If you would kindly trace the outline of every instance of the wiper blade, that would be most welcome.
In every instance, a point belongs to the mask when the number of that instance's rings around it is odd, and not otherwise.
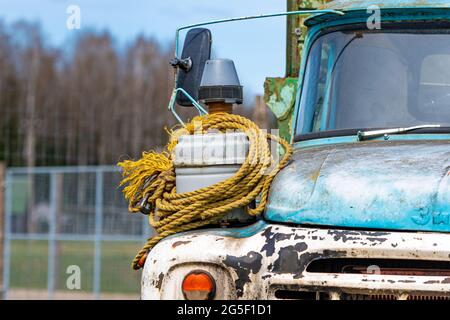
[[[358,131],[357,135],[359,141],[363,141],[372,138],[393,134],[398,134],[405,133],[411,131],[420,129],[439,128],[441,127],[441,125],[433,124],[430,124],[426,125],[421,125],[409,127],[401,128],[385,129],[366,131]]]

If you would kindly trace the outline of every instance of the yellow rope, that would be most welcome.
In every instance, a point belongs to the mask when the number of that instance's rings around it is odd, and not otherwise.
[[[140,269],[143,265],[149,251],[162,239],[168,236],[218,222],[228,212],[233,209],[242,207],[246,208],[246,212],[251,215],[257,215],[261,214],[266,205],[270,185],[274,177],[287,163],[292,153],[292,148],[288,142],[276,136],[265,133],[253,122],[238,115],[223,113],[218,113],[195,118],[183,128],[171,133],[171,138],[164,152],[160,153],[152,152],[144,152],[141,159],[137,161],[124,161],[117,164],[123,168],[123,179],[120,186],[126,185],[123,191],[126,198],[129,202],[129,211],[138,213],[144,205],[149,211],[149,223],[157,231],[157,236],[151,237],[135,257],[132,263],[133,269]],[[245,133],[249,140],[249,151],[246,159],[234,176],[213,185],[190,192],[178,194],[175,188],[175,171],[172,163],[173,151],[180,135],[204,133],[212,130],[221,131],[237,130]],[[284,149],[284,154],[281,160],[276,164],[270,150],[268,140],[272,140],[280,144]],[[246,207],[260,195],[260,202],[256,208]]]

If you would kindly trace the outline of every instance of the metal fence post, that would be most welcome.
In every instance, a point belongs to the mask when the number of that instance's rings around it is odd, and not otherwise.
[[[4,300],[8,300],[8,295],[10,279],[10,255],[11,221],[11,216],[12,210],[11,203],[12,205],[11,193],[12,195],[11,188],[12,187],[11,182],[12,182],[11,175],[7,170],[6,172],[4,182],[4,221],[3,256],[3,275],[2,273],[3,280],[2,295]]]
[[[56,260],[55,262],[56,254],[56,212],[57,186],[57,174],[54,172],[50,172],[50,206],[49,225],[48,248],[48,266],[47,279],[48,299],[53,299],[54,292],[55,288],[55,276],[56,272],[55,268]]]
[[[94,266],[93,289],[94,296],[96,299],[100,299],[101,281],[101,267],[102,243],[103,221],[103,171],[99,170],[96,172],[96,176],[95,181],[96,181],[95,196],[95,247]]]
[[[5,217],[4,208],[4,193],[5,187],[4,183],[5,177],[5,168],[4,164],[0,162],[0,275],[2,275],[0,278],[0,293],[3,297],[4,286],[3,288],[3,282],[4,248],[4,236],[5,232],[4,225],[4,215]]]
[[[148,216],[147,215],[143,215],[142,235],[143,237],[144,242],[151,236],[152,230],[149,224]]]

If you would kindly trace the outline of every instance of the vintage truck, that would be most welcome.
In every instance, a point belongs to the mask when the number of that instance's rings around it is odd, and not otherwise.
[[[147,257],[142,276],[142,299],[299,299],[304,300],[411,299],[450,299],[450,2],[437,0],[363,0],[359,1],[339,0],[323,4],[314,15],[288,15],[287,67],[286,77],[267,79],[265,84],[267,104],[277,116],[281,135],[292,142],[295,150],[291,161],[276,177],[271,186],[268,204],[262,218],[235,225],[230,222],[226,228],[214,227],[191,231],[166,238],[153,248]],[[317,1],[288,1],[289,10],[311,9]]]

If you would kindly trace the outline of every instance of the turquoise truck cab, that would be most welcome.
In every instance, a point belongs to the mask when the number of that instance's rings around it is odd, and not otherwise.
[[[243,228],[209,229],[188,232],[165,239],[150,252],[143,271],[142,299],[185,299],[181,281],[194,270],[203,270],[215,283],[215,292],[207,297],[213,299],[448,299],[450,295],[450,7],[449,1],[347,1],[332,1],[323,7],[331,12],[314,14],[304,21],[306,32],[298,78],[283,82],[296,90],[287,91],[294,95],[283,107],[271,100],[288,125],[283,134],[293,142],[295,151],[290,163],[277,175],[271,187],[267,209],[259,221]]]
[[[442,1],[417,2],[413,1],[336,1],[328,4],[325,8],[346,11],[344,16],[326,14],[308,19],[305,23],[309,28],[305,46],[293,119],[293,140],[296,151],[292,164],[279,174],[272,186],[270,201],[265,217],[270,221],[358,228],[450,232],[450,143],[450,59],[449,4]],[[378,28],[368,29],[368,20],[376,7],[380,8]],[[379,133],[365,138],[360,135],[380,129]],[[400,132],[389,133],[392,128],[411,128]]]

